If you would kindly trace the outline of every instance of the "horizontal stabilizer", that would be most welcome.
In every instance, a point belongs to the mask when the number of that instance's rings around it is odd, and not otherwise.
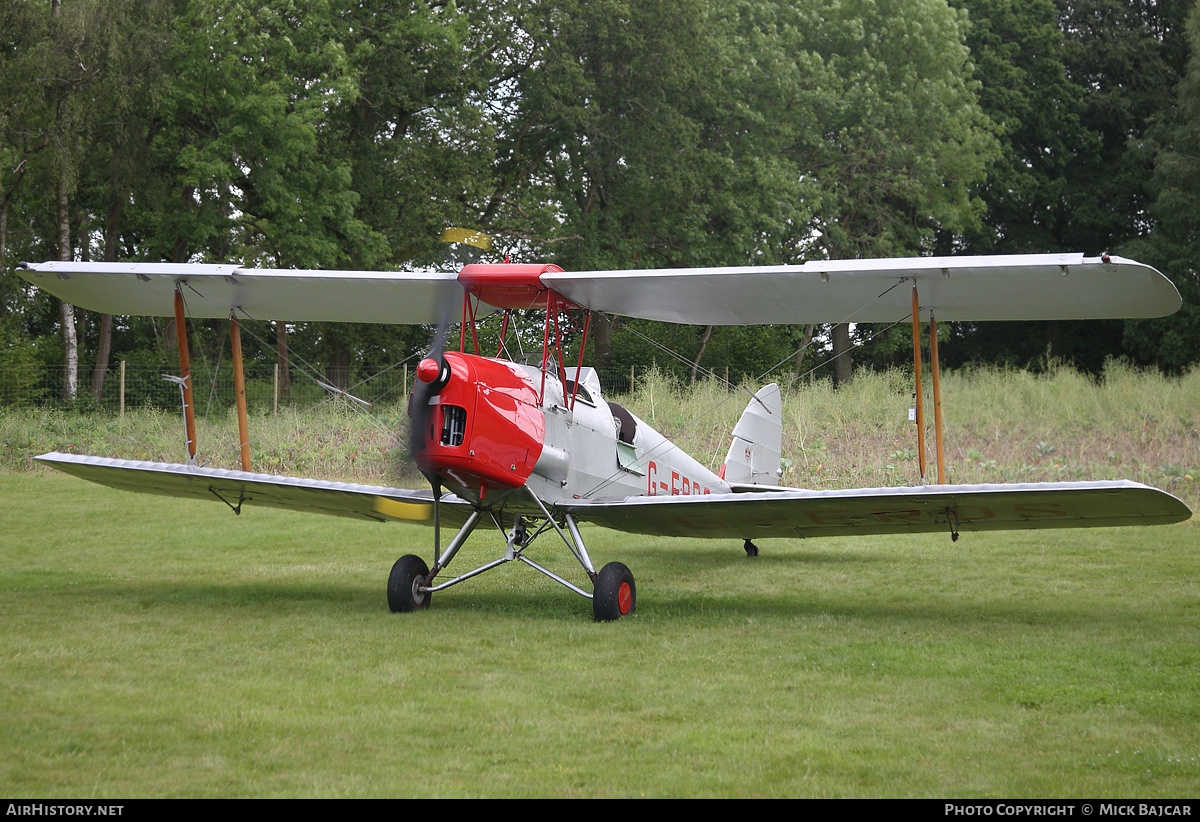
[[[37,456],[37,460],[76,477],[121,490],[223,502],[238,511],[242,505],[258,506],[310,512],[377,521],[406,521],[432,525],[432,492],[281,476],[173,464],[124,460],[54,452]],[[441,519],[443,524],[461,525],[471,513],[471,505],[452,494],[441,497]]]
[[[701,496],[650,496],[608,500],[575,501],[557,506],[583,520],[614,529],[657,536],[722,537],[741,539],[897,534],[1167,524],[1187,520],[1192,512],[1183,502],[1164,491],[1129,481],[1104,482],[959,485],[814,491],[798,489]]]

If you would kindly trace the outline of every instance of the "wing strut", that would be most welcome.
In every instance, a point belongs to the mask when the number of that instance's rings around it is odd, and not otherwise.
[[[185,419],[186,444],[188,455],[186,464],[194,466],[196,462],[197,446],[193,396],[187,333],[187,327],[182,292],[177,282],[174,294],[174,310],[176,322],[176,335],[179,353],[181,386]]]
[[[935,429],[935,442],[938,479],[938,484],[945,484],[944,471],[943,438],[943,424],[941,406],[939,371],[937,327],[932,308],[930,314],[930,346]]]
[[[926,456],[925,451],[921,352],[919,306],[917,289],[915,284],[912,291],[912,316],[913,338],[915,393],[915,413],[917,430],[919,474],[920,484],[925,486],[926,464]]]
[[[230,320],[230,329],[235,385],[235,392],[237,413],[239,429],[239,445],[242,470],[246,472],[251,472],[250,461],[248,419],[240,329],[240,325],[235,314],[231,311]]]
[[[914,284],[912,296],[912,313],[915,385],[915,411],[917,430],[920,485],[926,485],[926,457],[923,400],[919,302],[917,289]],[[936,320],[930,308],[930,349],[935,431],[935,446],[938,484],[945,484],[943,441],[943,424],[941,408],[939,363]]]
[[[179,350],[180,376],[178,380],[172,379],[180,385],[185,419],[186,445],[188,454],[187,461],[188,466],[196,466],[197,440],[187,327],[184,305],[180,284],[175,284],[174,307],[176,326],[176,336]],[[241,469],[246,472],[251,472],[249,442],[248,417],[240,327],[235,311],[230,311],[230,330],[235,386],[235,393],[239,432],[239,446]]]

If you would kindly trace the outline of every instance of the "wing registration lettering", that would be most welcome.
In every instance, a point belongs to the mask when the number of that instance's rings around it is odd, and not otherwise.
[[[956,505],[945,508],[947,513],[953,513],[961,522],[979,522],[994,519],[997,515],[992,509],[981,505]]]
[[[904,509],[902,510],[883,510],[874,512],[872,518],[877,522],[881,524],[907,524],[919,521],[923,513],[922,511],[914,509]]]
[[[809,511],[805,512],[806,516],[813,524],[821,526],[853,527],[861,518],[852,517],[847,509],[823,509],[825,510]]]
[[[1068,516],[1062,505],[1048,502],[1044,503],[1019,503],[1013,505],[1013,511],[1027,520],[1055,518],[1064,518]]]
[[[686,529],[693,531],[701,531],[727,528],[730,525],[724,519],[707,514],[698,514],[688,515],[677,515],[673,519]]]

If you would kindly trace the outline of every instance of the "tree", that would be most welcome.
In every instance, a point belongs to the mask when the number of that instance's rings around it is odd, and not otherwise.
[[[38,67],[42,61],[50,19],[44,10],[27,3],[8,3],[0,11],[0,89],[4,95],[0,110],[0,272],[0,347],[8,348],[17,344],[27,331],[19,322],[30,309],[30,298],[22,280],[11,273],[14,260],[10,259],[9,216],[24,210],[18,198],[29,189],[28,177],[39,156],[47,152],[50,141],[43,86],[29,80],[43,74]]]
[[[519,211],[526,222],[544,221],[531,235],[577,238],[555,247],[557,261],[576,268],[660,267],[796,261],[805,256],[868,256],[918,252],[937,226],[961,229],[975,218],[979,203],[968,194],[992,145],[974,96],[959,18],[939,0],[915,0],[885,9],[869,3],[753,1],[718,5],[699,0],[676,4],[647,0],[577,3],[563,0],[540,17],[544,58],[519,78],[519,111],[513,122],[504,165],[527,184],[520,191],[533,202]],[[602,323],[596,339],[601,346],[611,330]]]
[[[1200,170],[1200,6],[1195,6],[1187,19],[1186,31],[1191,52],[1186,71],[1177,88],[1177,103],[1152,134],[1155,157],[1155,171],[1151,191],[1154,196],[1151,212],[1158,224],[1151,234],[1130,244],[1129,250],[1171,277],[1183,297],[1183,306],[1179,314],[1167,318],[1127,321],[1123,341],[1139,360],[1175,371],[1200,361]]]
[[[1113,251],[1150,230],[1149,193],[1144,184],[1153,174],[1153,156],[1146,144],[1147,131],[1166,105],[1184,63],[1180,37],[1182,17],[1192,0],[1129,3],[1122,0],[985,0],[957,4],[969,9],[968,39],[982,85],[981,100],[987,114],[1000,125],[1001,152],[978,193],[989,206],[982,230],[942,237],[940,248],[971,253],[1006,253],[1080,251],[1092,255]],[[946,359],[951,365],[971,359],[1031,366],[1051,357],[1066,359],[1089,371],[1099,372],[1106,358],[1121,354],[1121,321],[958,324]]]
[[[996,150],[989,120],[981,111],[964,36],[965,17],[937,0],[882,4],[859,2],[778,3],[776,11],[791,42],[787,53],[809,56],[806,65],[818,94],[807,95],[813,104],[799,114],[821,125],[818,131],[797,129],[798,138],[789,155],[801,173],[813,176],[820,193],[810,230],[817,232],[813,257],[862,258],[916,254],[930,248],[936,231],[962,232],[976,226],[983,207],[973,189]],[[832,329],[835,383],[847,381],[851,374],[847,317]]]

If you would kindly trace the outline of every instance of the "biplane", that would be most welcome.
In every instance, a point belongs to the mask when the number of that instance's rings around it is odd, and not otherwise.
[[[387,601],[393,613],[427,609],[434,594],[508,562],[522,562],[592,602],[595,620],[614,620],[635,611],[636,585],[629,567],[615,560],[596,570],[580,530],[585,523],[637,534],[737,541],[753,557],[760,539],[882,534],[959,533],[990,530],[1167,524],[1187,520],[1192,511],[1165,491],[1128,481],[958,485],[944,483],[936,322],[1151,317],[1170,314],[1182,305],[1178,291],[1163,274],[1141,263],[1109,255],[1044,254],[976,257],[924,257],[719,268],[569,272],[550,264],[469,264],[449,273],[254,269],[222,264],[106,263],[21,263],[21,276],[59,298],[98,312],[176,317],[181,330],[187,317],[231,319],[236,377],[240,381],[240,319],[428,324],[439,328],[428,354],[418,363],[409,402],[411,453],[431,488],[413,490],[252,473],[250,466],[243,385],[237,387],[242,470],[225,470],[197,465],[186,333],[178,334],[188,456],[186,463],[166,464],[59,453],[38,456],[43,463],[86,480],[133,491],[222,501],[237,513],[248,504],[373,520],[417,522],[433,526],[433,565],[413,553],[398,558],[387,580]],[[731,443],[721,469],[711,471],[625,408],[605,400],[596,372],[582,363],[592,312],[695,325],[912,321],[920,484],[912,487],[811,490],[780,486],[782,411],[779,387],[773,384],[756,391],[731,434]],[[504,342],[513,312],[534,308],[543,317],[541,353],[525,363],[510,358]],[[534,560],[526,549],[542,534],[562,541],[588,578],[577,585]],[[496,528],[499,557],[448,579],[447,568],[481,523]],[[921,340],[928,322],[937,458],[937,479],[926,478]],[[502,314],[499,350],[480,352],[475,324],[489,314]],[[583,328],[578,356],[570,363],[562,340],[565,322]],[[452,311],[461,318],[458,351],[444,345]],[[443,547],[441,528],[456,529]]]

